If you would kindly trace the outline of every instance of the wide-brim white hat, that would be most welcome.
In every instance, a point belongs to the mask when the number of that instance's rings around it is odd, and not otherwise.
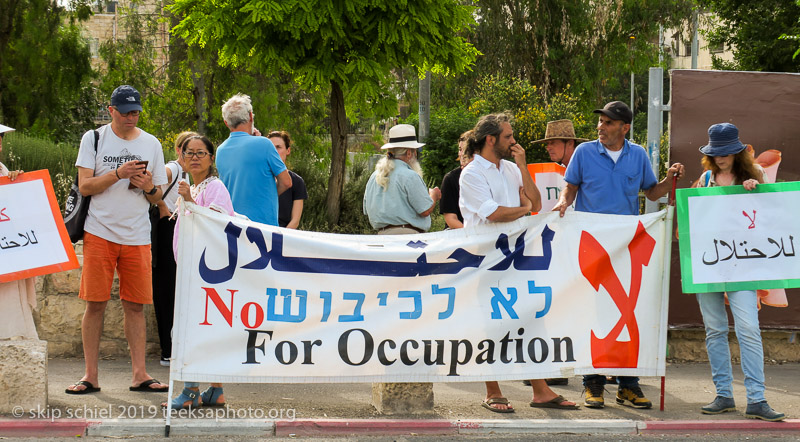
[[[10,132],[11,131],[15,131],[15,129],[4,125],[0,124],[0,133]]]
[[[424,143],[418,143],[417,141],[415,129],[413,125],[405,124],[398,124],[389,129],[389,142],[383,145],[380,149],[403,148],[409,148],[418,149],[425,145]]]

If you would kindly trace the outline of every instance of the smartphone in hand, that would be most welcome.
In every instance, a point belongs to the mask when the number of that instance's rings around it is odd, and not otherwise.
[[[139,160],[141,161],[137,161],[136,164],[137,166],[141,166],[141,165],[145,166],[145,171],[149,161],[147,160]],[[129,184],[128,189],[135,189],[136,187],[135,185],[131,184]]]

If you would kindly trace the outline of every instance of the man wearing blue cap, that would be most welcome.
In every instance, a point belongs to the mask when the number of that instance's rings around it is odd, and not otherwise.
[[[105,309],[109,300],[115,269],[119,278],[119,292],[124,314],[124,328],[131,354],[132,376],[131,391],[157,392],[167,391],[168,386],[157,381],[148,374],[145,367],[145,322],[143,304],[152,304],[152,297],[149,207],[160,199],[162,194],[159,185],[167,183],[162,147],[158,139],[136,127],[142,107],[140,93],[132,86],[124,85],[114,89],[108,109],[113,122],[94,131],[87,131],[82,138],[77,160],[79,189],[84,196],[92,196],[84,228],[83,249],[84,255],[79,297],[87,302],[82,322],[82,334],[85,363],[85,374],[80,380],[66,389],[66,394],[86,394],[100,391],[98,375],[98,358]]]
[[[571,159],[565,175],[566,186],[554,208],[563,217],[567,208],[575,202],[575,211],[625,215],[639,215],[638,193],[642,189],[647,198],[654,202],[672,189],[672,176],[682,177],[684,166],[677,162],[668,169],[665,179],[659,183],[650,165],[647,153],[644,148],[627,140],[625,136],[630,129],[633,115],[628,106],[621,101],[614,101],[593,112],[600,114],[597,127],[598,139],[580,144],[576,149]],[[638,377],[618,376],[619,388],[616,399],[618,404],[627,404],[635,408],[652,408],[652,403],[644,395],[639,385]],[[585,395],[585,406],[589,408],[604,408],[603,396],[606,377],[602,375],[585,375],[584,379]]]

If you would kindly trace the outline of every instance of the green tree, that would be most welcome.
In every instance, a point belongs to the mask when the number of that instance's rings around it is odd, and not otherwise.
[[[568,87],[587,107],[595,105],[626,85],[630,72],[642,72],[658,64],[660,49],[656,43],[660,26],[677,28],[683,25],[691,13],[692,0],[476,0],[478,25],[469,38],[484,55],[477,60],[473,75],[468,75],[455,81],[448,81],[446,87],[436,89],[440,95],[454,89],[457,101],[477,90],[479,81],[486,75],[525,80],[536,86],[544,97],[563,91]]]
[[[0,80],[0,120],[5,124],[59,140],[64,140],[75,136],[79,129],[91,121],[94,109],[93,93],[90,82],[94,74],[90,64],[90,54],[88,45],[81,35],[75,20],[88,17],[89,12],[83,3],[73,2],[74,9],[67,10],[54,0],[0,0]]]
[[[326,208],[330,225],[338,224],[346,161],[347,139],[346,102],[376,105],[388,110],[387,102],[395,102],[395,97],[385,94],[393,80],[392,69],[413,66],[421,72],[428,70],[444,74],[464,72],[475,59],[478,52],[458,34],[473,22],[473,9],[456,0],[423,1],[419,0],[265,0],[256,2],[233,0],[221,3],[209,0],[176,0],[171,12],[185,18],[174,29],[175,34],[185,39],[189,44],[216,49],[222,65],[250,65],[265,73],[282,72],[289,75],[303,88],[310,91],[323,90],[329,93],[332,157]]]
[[[800,40],[800,32],[796,28],[794,31],[789,33],[785,33],[780,36],[781,39],[793,41],[797,44]],[[793,53],[793,58],[796,59],[800,54],[800,47]],[[800,7],[800,0],[796,0],[798,7]],[[798,17],[797,24],[800,24],[800,17]]]
[[[473,128],[477,120],[477,116],[462,108],[438,108],[431,109],[430,120],[430,132],[420,156],[420,162],[425,180],[430,187],[438,186],[446,173],[459,165],[457,157],[458,149],[458,138],[464,132]],[[419,128],[418,114],[413,114],[405,122]]]
[[[176,134],[185,130],[195,130],[218,142],[227,138],[229,132],[222,122],[220,108],[223,101],[236,92],[247,91],[254,96],[254,108],[257,127],[264,132],[273,129],[289,130],[301,145],[314,145],[305,137],[319,133],[318,125],[324,118],[325,97],[321,93],[303,91],[286,75],[266,75],[256,72],[247,65],[235,66],[219,66],[217,53],[209,48],[189,47],[181,37],[171,37],[166,57],[160,57],[156,43],[164,22],[178,25],[180,16],[155,12],[139,0],[119,8],[119,37],[102,45],[100,53],[106,64],[100,83],[101,95],[106,101],[114,88],[122,84],[131,84],[142,93],[144,110],[139,125],[145,130],[159,138],[166,149],[171,149]]]
[[[723,44],[732,49],[734,56],[734,62],[726,62],[715,57],[712,62],[715,69],[743,70],[777,72],[800,72],[800,57],[793,57],[797,47],[796,43],[790,40],[780,38],[782,34],[800,35],[800,3],[788,0],[698,0],[698,3],[712,13],[710,32],[705,33],[710,46],[717,46]]]

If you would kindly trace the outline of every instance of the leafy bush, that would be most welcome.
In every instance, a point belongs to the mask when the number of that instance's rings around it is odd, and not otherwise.
[[[425,180],[429,187],[438,186],[445,174],[459,165],[457,158],[459,136],[464,132],[474,127],[477,118],[465,109],[457,108],[433,108],[431,112],[430,133],[420,156],[420,162]],[[419,118],[417,114],[412,114],[403,123],[415,125],[419,134]]]
[[[49,170],[55,193],[61,208],[68,195],[71,184],[77,171],[75,164],[78,152],[78,147],[63,143],[54,143],[48,140],[32,137],[16,132],[12,132],[3,137],[3,151],[0,160],[11,170],[33,171],[43,169]]]
[[[469,110],[476,118],[482,115],[500,112],[509,112],[514,118],[513,124],[515,140],[526,149],[528,163],[549,162],[550,160],[542,144],[532,145],[533,141],[544,138],[547,122],[562,119],[572,120],[577,136],[590,139],[595,138],[595,119],[586,117],[592,111],[580,108],[578,97],[571,94],[568,88],[564,91],[545,97],[537,87],[526,80],[488,76],[478,82],[477,93],[470,103]]]
[[[533,141],[544,138],[547,122],[560,119],[572,119],[578,137],[592,139],[596,136],[594,118],[587,118],[586,115],[591,115],[590,110],[580,109],[579,98],[567,90],[546,98],[536,86],[525,80],[487,76],[478,81],[476,94],[470,101],[468,109],[457,107],[432,108],[431,112],[430,133],[420,159],[426,182],[431,186],[439,184],[444,174],[458,166],[457,157],[457,140],[461,133],[472,128],[481,116],[492,113],[507,112],[514,117],[513,126],[515,140],[526,149],[528,163],[551,161],[542,144],[532,145]],[[403,122],[419,127],[419,116],[413,113]]]
[[[348,164],[346,171],[346,181],[343,191],[339,224],[331,227],[326,220],[326,206],[327,188],[330,171],[330,148],[326,146],[324,138],[308,138],[303,142],[295,141],[291,156],[287,159],[290,169],[299,175],[304,179],[309,197],[305,202],[299,230],[355,234],[373,234],[374,232],[363,212],[363,197],[366,184],[371,172],[368,168],[368,155],[357,155],[353,164]]]

